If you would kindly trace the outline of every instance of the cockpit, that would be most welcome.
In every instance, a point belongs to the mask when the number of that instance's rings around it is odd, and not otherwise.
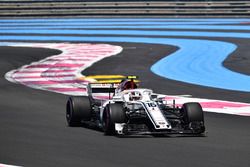
[[[135,90],[125,90],[123,93],[123,98],[126,102],[137,101],[150,101],[151,99],[151,97],[152,91],[147,89],[137,89]]]

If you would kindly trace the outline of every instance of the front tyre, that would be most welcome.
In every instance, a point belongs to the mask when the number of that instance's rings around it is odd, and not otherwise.
[[[126,121],[126,114],[122,103],[112,103],[114,104],[109,104],[105,107],[103,115],[103,126],[104,134],[107,135],[114,135],[116,134],[115,127],[115,123],[125,123]]]
[[[192,103],[185,103],[182,108],[183,114],[183,121],[186,127],[191,130],[195,133],[200,134],[204,132],[205,130],[204,121],[204,117],[202,108],[200,104],[195,102],[190,102]]]
[[[83,120],[87,121],[91,119],[91,104],[89,98],[90,97],[84,96],[77,96],[73,97],[70,97],[67,102],[66,109],[66,118],[68,125],[68,126],[73,127],[77,126],[81,126],[81,121]]]

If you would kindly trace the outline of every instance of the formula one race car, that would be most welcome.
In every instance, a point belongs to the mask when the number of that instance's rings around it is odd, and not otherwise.
[[[169,134],[188,134],[199,135],[204,133],[205,129],[203,111],[201,105],[198,103],[190,102],[192,103],[186,103],[180,108],[173,105],[168,105],[163,95],[153,93],[151,89],[138,88],[138,82],[137,77],[133,76],[127,77],[121,76],[117,76],[121,80],[111,80],[112,83],[95,82],[88,85],[88,96],[75,96],[69,97],[66,107],[66,117],[68,125],[72,127],[76,126],[80,126],[84,123],[95,125],[103,130],[105,135],[142,135],[146,134],[155,136]],[[108,93],[107,99],[99,99],[94,96],[95,93]],[[95,76],[91,77],[95,79]],[[117,82],[121,82],[118,85]]]

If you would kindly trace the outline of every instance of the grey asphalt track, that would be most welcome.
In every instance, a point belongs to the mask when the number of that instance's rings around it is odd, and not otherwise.
[[[102,132],[92,129],[82,127],[76,128],[71,128],[67,127],[65,119],[65,105],[67,96],[49,92],[33,89],[20,85],[9,82],[3,77],[5,73],[20,66],[61,52],[55,50],[27,48],[0,47],[0,75],[1,73],[0,84],[0,163],[3,163],[30,167],[81,166],[94,167],[98,166],[109,167],[145,167],[149,166],[160,167],[172,166],[177,167],[181,166],[206,167],[250,167],[250,117],[246,117],[211,113],[205,113],[205,120],[208,133],[206,137],[167,137],[163,138],[143,137],[120,138],[108,136],[104,136]],[[139,75],[142,81],[141,86],[151,88],[160,93],[175,94],[191,94],[197,97],[201,97],[248,102],[250,98],[250,94],[246,93],[209,88],[182,83],[161,78],[150,72],[148,69],[155,61],[169,53],[174,52],[177,48],[168,46],[156,45],[117,43],[119,45],[123,46],[124,50],[120,55],[104,59],[85,71],[84,74],[100,74],[100,72],[107,74],[132,74]],[[235,57],[232,55],[225,63],[228,67],[237,68],[237,64],[230,64]],[[249,61],[250,57],[246,57],[246,54],[240,54],[240,49],[236,56],[244,56]],[[238,71],[244,71],[240,65]],[[140,60],[144,60],[144,64],[139,63]]]

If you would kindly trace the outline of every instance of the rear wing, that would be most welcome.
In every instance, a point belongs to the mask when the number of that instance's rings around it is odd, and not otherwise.
[[[89,94],[94,93],[115,93],[116,88],[118,88],[120,84],[123,80],[132,80],[136,83],[139,83],[138,76],[132,76],[114,75],[93,75],[91,76],[86,76],[81,78],[81,80],[84,80],[89,81],[88,88],[88,90]]]
[[[89,83],[88,88],[89,86],[88,90],[89,89],[88,91],[92,93],[114,93],[116,88],[120,85],[119,84],[109,83]]]

